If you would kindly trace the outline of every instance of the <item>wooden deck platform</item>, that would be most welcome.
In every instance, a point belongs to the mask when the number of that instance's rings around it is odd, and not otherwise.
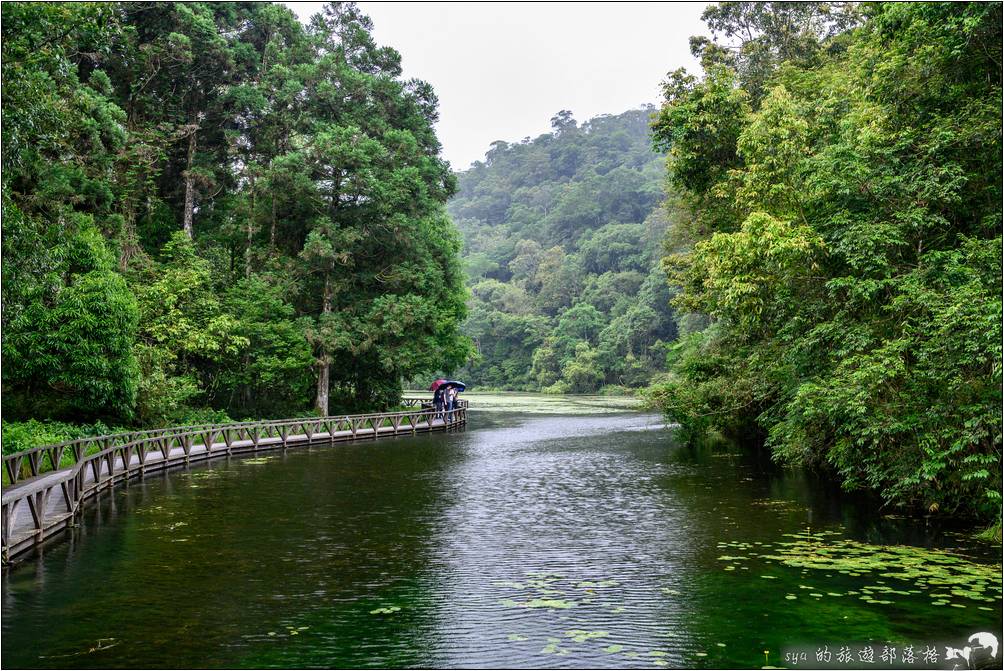
[[[58,534],[71,524],[85,502],[99,492],[126,480],[162,470],[217,458],[300,446],[381,438],[422,432],[451,430],[466,425],[467,403],[462,400],[449,416],[438,415],[432,410],[418,409],[389,413],[176,427],[158,430],[81,439],[57,445],[40,447],[4,458],[5,485],[2,492],[2,553],[4,562],[8,562]],[[405,399],[405,404],[418,407],[423,399]]]

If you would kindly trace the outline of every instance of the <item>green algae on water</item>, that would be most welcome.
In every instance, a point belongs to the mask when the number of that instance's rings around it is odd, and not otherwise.
[[[610,632],[604,631],[590,631],[575,629],[577,630],[570,630],[565,632],[565,635],[570,638],[575,642],[580,643],[584,643],[592,639],[608,637]]]
[[[472,409],[483,412],[515,412],[540,414],[589,415],[638,411],[643,410],[643,403],[640,399],[630,396],[572,395],[539,394],[514,392],[465,392],[464,397],[470,401]],[[419,391],[408,395],[427,396],[431,401],[431,393]]]
[[[560,599],[531,599],[531,600],[518,604],[522,607],[529,608],[542,608],[565,609],[574,607],[574,602]]]
[[[597,590],[604,590],[621,585],[618,581],[611,579],[581,579],[567,578],[559,574],[537,571],[527,571],[523,580],[498,580],[491,583],[494,587],[506,588],[517,593],[498,600],[499,605],[509,608],[552,609],[563,610],[573,608],[580,604],[588,604],[593,603],[598,594]],[[610,613],[623,613],[625,608],[609,603],[601,603],[605,607],[613,607]]]
[[[844,593],[870,604],[889,605],[896,603],[892,597],[906,597],[925,594],[933,600],[931,605],[964,608],[965,604],[949,603],[949,599],[962,599],[981,602],[996,602],[1002,593],[1000,564],[982,564],[948,551],[903,545],[881,546],[843,538],[841,532],[826,530],[814,532],[808,531],[786,535],[790,540],[774,543],[770,551],[761,555],[751,551],[751,544],[742,542],[718,543],[719,548],[742,548],[748,555],[721,555],[718,560],[730,562],[726,569],[741,563],[756,560],[770,562],[802,570],[803,575],[809,571],[825,571],[828,577],[834,573],[870,580],[870,584]],[[811,591],[809,595],[817,599],[844,596],[835,592],[823,592],[810,585],[801,584],[799,588]],[[766,579],[777,579],[776,575],[761,575]],[[791,600],[798,597],[790,594],[784,598]]]

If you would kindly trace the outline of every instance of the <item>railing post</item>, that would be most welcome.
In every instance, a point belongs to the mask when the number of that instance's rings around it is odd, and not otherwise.
[[[443,430],[449,431],[466,423],[467,401],[459,401],[437,426],[435,410],[421,408],[418,399],[406,399],[402,411],[318,418],[302,418],[227,424],[208,424],[85,438],[37,448],[4,458],[4,467],[14,484],[24,484],[21,469],[37,477],[44,476],[46,467],[61,471],[62,457],[69,450],[74,460],[73,467],[65,470],[49,484],[39,482],[38,489],[29,485],[16,500],[9,500],[3,509],[3,554],[9,557],[11,540],[15,542],[15,553],[19,553],[60,525],[72,525],[84,499],[91,496],[101,497],[105,490],[124,480],[145,475],[147,458],[154,454],[157,467],[183,464],[189,467],[193,449],[200,441],[205,443],[207,458],[212,456],[212,448],[218,436],[222,442],[220,453],[231,455],[235,443],[248,440],[256,452],[260,449],[287,449],[294,444],[312,445],[326,431],[330,440],[336,432],[344,431],[342,438],[360,439],[368,423],[374,440],[380,438],[383,427],[391,435]],[[55,487],[60,487],[67,514],[62,514],[62,506],[51,498]],[[15,515],[22,503],[28,506],[30,514]],[[55,516],[49,516],[47,507],[54,505]],[[262,436],[269,438],[269,444],[261,445]]]
[[[19,501],[12,501],[14,502],[2,504],[2,533],[2,537],[3,559],[5,562],[7,559],[7,549],[9,545],[10,531],[10,523],[12,516],[12,512]]]

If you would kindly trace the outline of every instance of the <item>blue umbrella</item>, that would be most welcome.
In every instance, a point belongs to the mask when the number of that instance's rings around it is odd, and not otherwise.
[[[465,383],[458,381],[453,380],[449,380],[442,383],[441,387],[446,387],[451,386],[456,387],[459,392],[465,391],[466,387]]]

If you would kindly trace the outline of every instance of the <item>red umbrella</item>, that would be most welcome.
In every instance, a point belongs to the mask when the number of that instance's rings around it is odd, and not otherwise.
[[[441,378],[436,380],[432,383],[430,387],[430,391],[436,391],[440,386],[446,382],[446,380]]]

